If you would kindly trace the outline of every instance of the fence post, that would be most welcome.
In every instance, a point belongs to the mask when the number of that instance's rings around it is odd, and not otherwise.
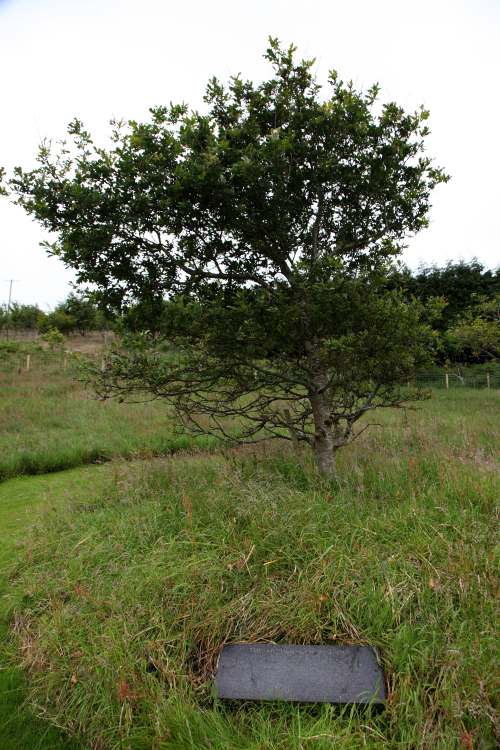
[[[449,377],[448,373],[445,373],[445,385],[446,389],[449,389]]]
[[[490,389],[490,373],[487,372],[486,375],[487,384],[487,388]]]
[[[26,371],[29,371],[30,369],[30,354],[27,354],[26,359]]]

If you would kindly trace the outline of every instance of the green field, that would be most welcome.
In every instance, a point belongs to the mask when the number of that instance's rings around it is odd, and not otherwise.
[[[3,372],[2,403],[2,476],[41,472],[89,462],[93,449],[109,462],[41,476],[21,476],[0,483],[1,566],[10,570],[2,576],[3,666],[0,676],[0,746],[2,750],[62,748],[268,750],[346,748],[494,748],[500,739],[495,708],[495,597],[498,568],[493,525],[499,487],[497,456],[499,394],[495,391],[442,391],[415,411],[382,413],[383,428],[373,428],[340,454],[338,479],[327,482],[318,478],[307,454],[296,454],[278,443],[260,448],[154,457],[192,445],[189,438],[173,435],[173,426],[158,405],[127,407],[93,401],[64,371],[43,379],[40,373]],[[313,706],[265,704],[223,705],[211,697],[211,676],[221,643],[236,640],[270,640],[305,643],[370,642],[379,648],[387,675],[390,698],[382,714]]]
[[[25,354],[4,355],[0,370],[0,480],[24,474],[37,474],[57,471],[90,463],[101,463],[120,456],[130,457],[162,455],[193,446],[193,441],[180,434],[175,434],[175,427],[165,406],[158,402],[126,405],[98,400],[73,377],[75,371],[69,358],[68,370],[63,370],[63,354],[35,351],[31,356],[31,369],[26,371]],[[199,440],[198,444],[206,447],[210,441]],[[3,352],[0,348],[0,366]]]

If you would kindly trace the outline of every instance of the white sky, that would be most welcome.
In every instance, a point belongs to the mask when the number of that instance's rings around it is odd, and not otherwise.
[[[382,87],[381,100],[394,100],[411,110],[423,103],[431,110],[429,152],[452,176],[451,182],[435,190],[430,228],[411,240],[404,259],[411,266],[476,257],[492,268],[500,262],[499,149],[500,0],[196,0],[0,0],[0,71],[1,79],[0,164],[10,171],[15,164],[32,167],[38,144],[43,137],[63,138],[67,123],[77,115],[98,139],[107,135],[111,117],[146,119],[149,106],[183,100],[199,108],[207,79],[214,74],[223,80],[236,71],[256,81],[266,76],[266,65],[262,58],[269,34],[297,45],[300,57],[315,57],[318,80],[324,82],[330,67],[363,88],[378,80]],[[49,258],[39,246],[43,231],[7,199],[0,199],[0,304],[8,299],[8,279],[14,278],[13,300],[49,307],[66,297],[72,276],[58,259]]]

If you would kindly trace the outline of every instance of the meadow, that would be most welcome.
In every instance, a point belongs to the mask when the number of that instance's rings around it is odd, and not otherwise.
[[[438,392],[414,411],[383,412],[380,423],[339,454],[338,477],[327,481],[318,477],[307,452],[296,453],[279,443],[236,449],[194,444],[190,437],[176,434],[173,422],[158,404],[127,406],[96,401],[54,361],[44,371],[3,370],[0,507],[3,635],[0,724],[1,748],[47,748],[271,750],[386,748],[494,748],[500,738],[495,699],[495,639],[498,557],[494,534],[499,485],[497,456],[499,391],[466,389]],[[383,713],[291,704],[224,704],[213,697],[210,680],[223,642],[261,640],[304,643],[371,643],[380,650],[390,696]]]
[[[78,371],[76,359],[61,352],[43,350],[31,344],[0,348],[0,480],[25,474],[42,474],[87,464],[104,462],[120,456],[127,457],[162,455],[192,446],[193,440],[177,432],[166,408],[158,402],[125,405],[110,401],[100,401],[77,380]],[[84,346],[90,346],[93,353],[100,357],[99,345],[82,337],[74,341],[75,352],[79,354]],[[207,447],[211,441],[201,440],[198,444]],[[30,357],[29,371],[26,367],[28,353]]]

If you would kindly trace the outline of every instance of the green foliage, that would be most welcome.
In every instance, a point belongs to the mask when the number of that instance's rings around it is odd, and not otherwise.
[[[45,334],[56,329],[61,335],[69,335],[76,329],[76,320],[64,310],[57,309],[52,312],[39,317],[38,322],[38,329],[40,333]]]
[[[175,356],[164,356],[158,353],[157,336],[143,335],[128,338],[125,349],[115,348],[103,373],[98,367],[90,368],[91,378],[102,398],[113,394],[132,400],[145,391],[159,398],[167,396],[172,399],[180,419],[197,433],[210,432],[241,442],[276,437],[314,443],[310,394],[311,362],[304,344],[302,321],[304,310],[316,338],[321,341],[321,360],[328,373],[329,405],[332,423],[337,427],[338,447],[355,437],[354,424],[366,413],[378,406],[400,403],[399,384],[407,379],[417,365],[428,361],[428,351],[433,342],[432,331],[419,323],[420,305],[403,303],[399,294],[370,289],[363,282],[343,280],[341,289],[332,294],[332,285],[316,285],[306,304],[299,307],[286,284],[272,291],[249,289],[216,293],[201,306],[189,299],[178,299],[165,306],[161,319],[161,337],[175,343]],[[237,419],[238,430],[226,429],[219,419],[221,413]],[[409,399],[424,395],[416,392],[404,394]]]
[[[451,350],[454,354],[454,360],[461,354],[462,360],[466,356],[473,361],[485,361],[498,359],[500,355],[500,292],[495,298],[489,299],[483,297],[475,300],[475,304],[467,310],[457,320],[455,324],[447,333],[447,341]]]
[[[107,319],[92,301],[82,295],[69,294],[66,300],[61,303],[50,313],[44,313],[40,311],[36,319],[36,326],[41,334],[54,328],[66,335],[77,332],[82,335],[95,330],[101,330],[107,327]]]
[[[9,318],[6,305],[0,305],[0,331],[4,330],[4,329],[8,328]]]
[[[8,192],[6,187],[4,183],[5,177],[5,169],[4,167],[0,167],[0,196],[4,196],[8,194]]]
[[[256,284],[272,283],[278,273],[288,278],[297,267],[292,258],[298,255],[303,270],[312,260],[315,273],[326,279],[338,264],[357,269],[393,255],[406,234],[425,227],[430,195],[433,186],[447,178],[422,155],[428,114],[424,109],[409,115],[394,103],[386,104],[378,115],[376,106],[377,86],[364,93],[330,74],[330,98],[320,99],[309,61],[295,62],[292,48],[283,51],[274,39],[266,54],[276,76],[257,86],[236,76],[226,88],[213,78],[207,88],[208,114],[188,114],[187,107],[155,108],[150,123],[130,122],[127,130],[115,130],[116,149],[107,152],[95,147],[90,136],[77,120],[69,128],[78,157],[73,162],[69,146],[54,158],[48,145],[41,147],[38,168],[28,173],[19,168],[10,183],[22,205],[61,239],[50,248],[77,271],[79,281],[95,283],[107,302],[160,297],[173,288],[199,287],[206,279],[230,281],[233,285],[254,280]]]
[[[49,348],[53,351],[57,349],[61,349],[64,347],[65,339],[63,335],[59,329],[55,327],[50,327],[42,334],[41,338],[48,344]]]
[[[443,298],[446,302],[441,318],[435,322],[437,329],[443,331],[453,326],[459,319],[463,317],[464,311],[475,306],[481,300],[494,298],[500,291],[500,268],[495,271],[488,270],[475,259],[471,261],[448,262],[444,267],[433,266],[420,268],[417,274],[403,273],[403,281],[408,291],[423,301],[434,298]]]
[[[0,330],[9,328],[15,331],[30,330],[37,330],[42,333],[54,328],[67,335],[77,331],[82,335],[94,330],[101,330],[107,327],[107,319],[94,303],[82,296],[70,294],[65,301],[61,303],[50,313],[45,313],[36,305],[27,305],[13,302],[8,313],[6,305],[0,306]]]
[[[99,316],[96,306],[88,299],[82,296],[78,296],[74,294],[70,294],[64,302],[58,305],[55,311],[56,313],[65,315],[73,321],[73,326],[81,335],[85,335],[86,333],[99,328],[99,324],[103,322],[101,316]]]
[[[141,385],[135,359],[127,376],[124,358],[117,355],[106,370],[100,393],[122,397],[154,386],[152,394],[168,399],[191,427],[225,435],[224,418],[237,415],[249,427],[240,435],[247,440],[287,434],[293,441],[304,441],[314,447],[321,470],[330,471],[333,453],[355,437],[354,424],[368,410],[402,403],[399,384],[420,360],[427,329],[419,323],[419,307],[384,288],[384,278],[408,235],[426,227],[431,191],[448,177],[424,153],[428,114],[424,108],[410,114],[394,103],[377,105],[378,86],[363,93],[330,72],[326,98],[311,73],[313,61],[296,61],[293,47],[285,49],[273,38],[265,55],[273,76],[257,86],[236,75],[226,87],[213,78],[206,87],[206,113],[190,112],[185,105],[153,108],[150,121],[114,127],[114,147],[108,151],[96,146],[80,121],[73,121],[68,132],[73,143],[54,155],[47,144],[40,149],[38,167],[28,173],[18,167],[10,184],[20,204],[58,238],[48,249],[76,271],[78,282],[95,286],[95,297],[109,309],[126,310],[131,305],[152,319],[166,300],[183,297],[208,328],[171,334],[172,344],[184,347],[179,365],[144,371]],[[145,327],[152,332],[158,329],[154,321]]]
[[[40,313],[39,308],[35,305],[21,305],[17,303],[13,303],[11,306],[10,316],[11,324],[14,329],[35,329],[37,318]]]
[[[453,364],[460,365],[483,362],[498,357],[498,302],[500,291],[500,269],[493,271],[487,269],[475,259],[471,261],[448,262],[444,267],[422,267],[414,274],[407,268],[396,268],[390,272],[389,287],[403,290],[406,299],[419,299],[424,305],[424,317],[436,332],[432,355],[440,365]]]
[[[36,330],[39,316],[43,314],[37,305],[26,305],[15,302],[12,302],[9,311],[7,311],[7,306],[0,307],[0,330],[9,328],[15,331],[28,330]]]

